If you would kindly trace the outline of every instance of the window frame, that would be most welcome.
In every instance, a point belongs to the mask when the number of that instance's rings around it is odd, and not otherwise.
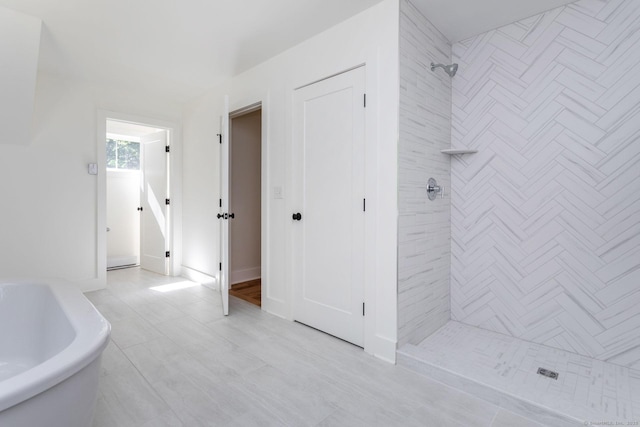
[[[128,137],[121,135],[107,135],[105,143],[106,167],[107,171],[128,172],[140,172],[142,169],[142,144],[139,140],[139,138]],[[119,167],[119,161],[118,154],[120,142],[134,144],[138,144],[138,168],[134,169],[130,168],[123,168]],[[110,158],[107,149],[110,140],[115,142],[115,167],[110,167],[109,164]],[[134,139],[138,139],[137,141]]]

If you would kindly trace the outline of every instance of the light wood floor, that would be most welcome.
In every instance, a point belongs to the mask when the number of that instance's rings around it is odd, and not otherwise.
[[[85,294],[112,324],[111,341],[103,354],[97,405],[93,427],[208,427],[290,426],[345,427],[419,427],[423,426],[452,427],[542,427],[537,423],[520,417],[499,407],[406,369],[376,359],[359,348],[311,328],[271,315],[244,300],[230,298],[230,316],[223,316],[220,293],[178,277],[165,277],[136,268],[107,272],[107,289]]]
[[[255,279],[247,282],[239,283],[232,285],[229,294],[258,306],[261,306],[261,279]]]

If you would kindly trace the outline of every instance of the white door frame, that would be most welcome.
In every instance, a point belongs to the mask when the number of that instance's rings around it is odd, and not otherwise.
[[[229,232],[230,228],[229,224],[230,204],[230,139],[229,130],[230,132],[229,96],[225,94],[223,102],[223,110],[220,122],[220,163],[220,210],[217,216],[220,227],[220,265],[218,282],[220,286],[223,314],[225,316],[229,315],[230,265],[230,245]]]
[[[105,147],[106,139],[106,126],[107,120],[111,120],[125,122],[167,130],[169,143],[171,147],[171,155],[169,175],[171,202],[171,213],[169,227],[169,234],[171,257],[169,265],[169,276],[177,276],[181,274],[182,252],[182,149],[181,128],[179,124],[154,118],[104,110],[97,110],[97,137],[96,141],[98,174],[97,179],[96,228],[97,245],[96,252],[96,289],[106,287],[107,240],[106,229],[106,151]]]
[[[230,177],[232,176],[232,155],[233,133],[233,120],[241,117],[247,114],[259,111],[261,112],[261,128],[262,128],[262,102],[258,102],[229,112],[229,159],[229,168],[228,166],[230,191],[229,192],[229,207],[231,206],[232,198]],[[262,215],[264,211],[263,207],[265,194],[263,194],[264,188],[261,181],[265,178],[262,172],[262,164],[264,159],[262,153],[262,144],[263,138],[261,129],[260,139],[261,155],[261,173],[260,177],[261,183],[261,199],[260,203],[261,209],[261,240],[262,238],[262,232],[263,222]],[[229,271],[229,287],[231,287],[231,271]],[[262,260],[263,253],[262,240],[261,243],[261,258]],[[262,279],[262,264],[261,266],[261,281]],[[229,260],[230,258],[231,252],[229,249]],[[231,244],[231,236],[228,243]]]
[[[236,103],[230,96],[229,113],[229,144],[231,144],[232,137],[231,132],[231,119],[254,111],[261,110],[261,231],[261,273],[262,301],[261,310],[268,310],[265,306],[266,298],[268,294],[269,276],[268,265],[269,267],[268,239],[270,238],[268,226],[269,180],[268,141],[268,94],[258,99],[246,100]],[[220,273],[216,279],[220,284]],[[229,155],[229,166],[231,160]]]
[[[381,297],[398,299],[396,293],[382,288],[381,283],[397,282],[397,267],[391,269],[388,260],[397,260],[397,209],[390,204],[380,202],[388,200],[387,194],[397,194],[397,182],[392,180],[381,180],[380,176],[395,176],[397,140],[397,130],[380,127],[381,120],[379,116],[386,111],[388,106],[380,104],[380,100],[387,97],[384,86],[380,87],[380,71],[386,72],[385,65],[381,63],[377,53],[373,51],[365,54],[366,61],[345,66],[315,77],[292,82],[286,89],[288,119],[292,120],[293,94],[295,90],[362,66],[366,67],[366,86],[367,96],[365,114],[365,143],[367,147],[365,158],[365,192],[367,212],[365,216],[365,270],[364,301],[366,305],[366,315],[364,319],[364,351],[395,364],[396,342],[396,316],[395,307],[390,314],[387,306],[383,303],[384,309],[379,311],[378,304]],[[293,265],[287,265],[287,285],[288,298],[291,303],[283,308],[287,319],[293,320],[293,306],[294,294]],[[294,161],[293,155],[294,151],[293,125],[290,121],[287,128],[286,151],[286,164],[291,165]],[[286,227],[287,245],[285,250],[287,259],[293,259],[293,227]],[[293,167],[286,170],[288,187],[290,188],[295,179]],[[290,198],[286,198],[286,213],[293,213],[295,208]],[[394,326],[390,327],[379,325],[381,320]],[[386,329],[385,333],[379,332]]]

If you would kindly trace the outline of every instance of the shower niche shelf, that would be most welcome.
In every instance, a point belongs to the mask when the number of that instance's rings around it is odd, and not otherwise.
[[[467,154],[471,154],[479,152],[477,151],[479,150],[467,149],[444,149],[439,151],[441,152],[441,153],[450,155]]]

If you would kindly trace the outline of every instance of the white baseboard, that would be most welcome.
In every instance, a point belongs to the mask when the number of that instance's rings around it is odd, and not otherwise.
[[[135,265],[139,263],[138,257],[134,255],[129,256],[125,256],[107,257],[107,268],[110,268],[124,266]]]
[[[218,291],[220,290],[217,278],[201,272],[190,268],[183,265],[181,269],[181,275],[186,278],[195,282],[199,283],[204,286],[212,289]]]
[[[90,292],[98,290],[106,289],[106,280],[95,278],[91,278],[93,279],[88,279],[80,281],[72,281],[83,293]]]
[[[396,362],[396,341],[378,335],[377,334],[371,342],[371,347],[366,347],[365,350],[367,353],[371,354],[377,358],[390,363],[395,364]]]
[[[231,285],[261,278],[261,267],[250,268],[241,270],[231,271],[230,274],[230,283]]]

